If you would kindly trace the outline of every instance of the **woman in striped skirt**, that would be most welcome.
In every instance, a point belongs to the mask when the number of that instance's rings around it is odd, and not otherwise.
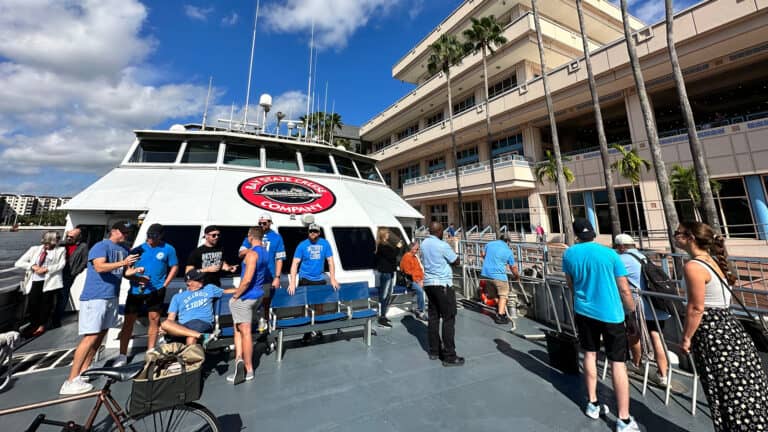
[[[684,267],[688,301],[684,328],[682,349],[688,352],[692,350],[695,364],[710,408],[715,431],[759,431],[768,430],[768,380],[753,342],[742,326],[730,313],[731,293],[721,282],[721,277],[732,285],[736,280],[729,268],[723,237],[715,234],[711,227],[700,222],[680,223],[674,234],[676,243],[693,258]]]

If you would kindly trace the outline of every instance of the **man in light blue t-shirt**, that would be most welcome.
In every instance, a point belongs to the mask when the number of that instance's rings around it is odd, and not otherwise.
[[[494,318],[495,323],[502,325],[509,323],[509,318],[507,315],[507,302],[510,291],[510,287],[507,270],[512,274],[515,280],[519,280],[519,274],[517,266],[515,262],[514,255],[508,244],[508,236],[504,232],[499,239],[488,243],[482,253],[484,259],[480,276],[486,280],[486,286],[491,298],[498,298],[498,304],[497,314]]]
[[[326,261],[329,267],[330,284],[337,290],[339,285],[335,278],[335,268],[333,260],[333,253],[329,243],[324,238],[320,237],[320,227],[314,223],[309,225],[308,232],[308,238],[301,242],[296,249],[294,255],[290,273],[288,292],[292,296],[297,286],[304,285],[322,285],[326,284],[323,269]]]
[[[615,251],[593,241],[596,235],[590,221],[580,218],[573,221],[573,227],[578,243],[567,249],[563,256],[563,270],[566,275],[567,284],[574,294],[574,316],[581,347],[585,351],[584,362],[585,383],[587,388],[589,400],[585,411],[590,418],[596,419],[607,412],[607,406],[599,403],[597,396],[597,352],[600,348],[600,339],[604,340],[607,357],[611,361],[613,384],[618,406],[618,419],[617,430],[638,430],[636,423],[629,413],[629,386],[625,362],[627,358],[628,343],[625,325],[625,312],[630,313],[635,307],[626,277],[627,273],[625,266]]]

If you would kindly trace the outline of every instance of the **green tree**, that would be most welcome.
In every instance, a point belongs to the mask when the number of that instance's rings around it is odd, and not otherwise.
[[[599,100],[599,96],[595,79],[592,68],[589,46],[584,21],[582,0],[576,0],[576,5],[579,22],[589,86],[591,95],[601,157],[602,161],[604,178],[608,195],[610,217],[612,234],[614,238],[621,233],[621,227],[618,208],[613,180],[613,175],[609,165],[610,164],[608,147]]]
[[[564,174],[562,177],[565,183],[571,184],[576,179],[570,167],[564,166],[560,170],[555,156],[550,150],[546,150],[546,159],[535,166],[535,175],[539,183],[543,185],[547,181],[557,184],[560,178],[560,171]],[[557,198],[558,211],[560,215],[558,223],[559,222],[560,231],[562,234],[563,222],[562,207],[560,204],[560,198],[558,194],[554,194]],[[571,159],[567,157],[562,157],[561,162],[569,162]]]
[[[645,128],[657,182],[659,189],[666,223],[667,233],[671,251],[676,251],[673,232],[677,228],[679,221],[676,209],[674,205],[666,167],[661,152],[655,120],[653,116],[639,60],[633,40],[629,20],[627,0],[621,0],[621,9],[625,40],[642,113]]]
[[[460,170],[457,164],[457,146],[453,123],[453,111],[450,68],[459,63],[465,54],[463,47],[455,35],[446,34],[442,34],[437,41],[430,46],[431,52],[428,61],[428,69],[429,73],[434,74],[441,71],[445,74],[447,83],[448,107],[449,130],[451,139],[452,151],[452,157],[454,166],[459,214],[461,228],[462,238],[466,240],[464,216],[464,210],[460,180]]]
[[[485,97],[486,141],[490,162],[490,172],[493,210],[492,223],[492,227],[495,233],[499,227],[496,184],[493,152],[489,104],[489,90],[488,79],[487,56],[495,54],[494,47],[498,47],[506,43],[507,39],[502,34],[504,30],[493,15],[489,15],[480,19],[471,18],[472,23],[472,27],[464,31],[464,35],[467,40],[465,47],[466,51],[478,52],[482,52]]]
[[[683,75],[679,63],[674,38],[674,17],[672,0],[665,0],[667,46],[675,84],[683,116],[686,122],[689,146],[692,156],[696,182],[699,188],[698,193],[702,201],[700,206],[706,223],[710,225],[717,232],[721,231],[714,200],[713,191],[709,181],[709,175],[701,143],[698,137],[695,122],[689,100]]]
[[[692,205],[693,214],[695,221],[702,221],[702,211],[703,201],[700,192],[701,188],[699,186],[698,177],[694,167],[684,167],[678,164],[674,164],[670,176],[670,183],[675,200],[690,200]],[[711,179],[707,182],[711,192],[720,193],[721,185],[717,180]]]
[[[531,1],[533,11],[541,69],[541,76],[544,89],[545,99],[550,125],[555,162],[557,167],[557,172],[565,172],[563,166],[555,117],[553,104],[548,82],[547,71],[544,53],[544,48],[538,11],[537,0]],[[571,245],[574,238],[570,205],[567,192],[567,188],[564,176],[557,176],[557,183],[558,204],[563,221],[561,231],[564,235],[566,244]]]
[[[643,170],[647,171],[651,166],[650,162],[642,158],[635,147],[627,150],[621,145],[615,144],[611,146],[621,154],[621,157],[612,164],[611,168],[615,169],[620,176],[630,181],[633,198],[636,217],[638,224],[638,228],[640,247],[642,250],[644,248],[642,231],[640,228],[640,215],[638,201],[635,190],[635,186],[639,184],[641,178],[641,174]]]

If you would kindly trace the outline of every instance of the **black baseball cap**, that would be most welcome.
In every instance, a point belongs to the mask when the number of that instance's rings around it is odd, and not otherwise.
[[[593,227],[590,222],[586,219],[582,218],[578,218],[574,220],[573,225],[574,234],[582,241],[590,241],[595,239],[596,235]]]
[[[206,226],[204,230],[204,233],[207,234],[214,231],[220,231],[219,227],[215,225],[208,225],[210,226]]]
[[[156,223],[151,225],[148,229],[146,234],[147,238],[161,238],[163,235],[164,227],[160,224]]]
[[[128,221],[121,221],[114,223],[111,228],[113,230],[119,230],[122,234],[127,235],[131,234],[133,231],[135,227],[135,225]]]
[[[199,281],[203,281],[205,278],[205,274],[201,271],[197,269],[191,269],[185,276],[185,281],[191,281],[189,280]]]

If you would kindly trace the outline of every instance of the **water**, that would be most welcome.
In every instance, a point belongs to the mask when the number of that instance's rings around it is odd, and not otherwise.
[[[45,230],[26,230],[15,232],[0,232],[0,269],[9,267],[30,247],[40,243],[41,235]]]

